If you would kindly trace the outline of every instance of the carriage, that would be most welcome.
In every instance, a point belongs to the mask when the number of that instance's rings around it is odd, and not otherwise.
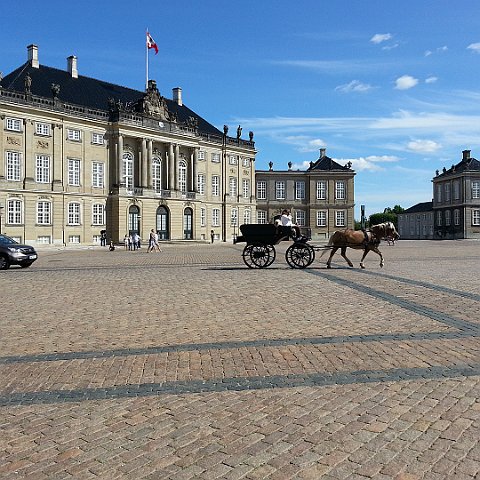
[[[277,226],[273,224],[245,224],[240,226],[241,235],[235,239],[235,243],[247,242],[242,254],[244,263],[250,268],[265,268],[270,266],[276,259],[276,251],[275,246],[284,241],[294,241],[286,250],[285,258],[289,266],[293,268],[305,268],[313,262],[315,257],[315,251],[313,247],[307,243],[308,236],[297,237],[291,227],[287,227]]]
[[[291,226],[277,226],[273,224],[245,224],[240,226],[241,235],[236,238],[234,243],[246,242],[242,255],[244,263],[250,268],[267,268],[276,260],[276,245],[283,241],[290,241],[294,242],[287,248],[285,255],[286,262],[290,267],[302,269],[307,267],[313,263],[316,251],[322,251],[321,256],[329,249],[330,255],[327,262],[327,268],[331,268],[331,260],[336,251],[340,248],[342,257],[346,260],[350,267],[354,266],[346,255],[346,248],[360,249],[364,251],[360,264],[360,268],[365,268],[364,260],[368,252],[372,251],[379,255],[381,268],[384,264],[384,259],[378,248],[381,240],[389,238],[397,239],[399,236],[392,222],[387,222],[373,226],[368,230],[355,231],[348,229],[334,232],[327,245],[313,245],[309,243],[310,235],[304,236],[299,235]]]

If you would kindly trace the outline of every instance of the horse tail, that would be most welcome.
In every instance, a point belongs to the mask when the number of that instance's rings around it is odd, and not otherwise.
[[[338,232],[334,232],[330,237],[328,242],[326,246],[327,247],[331,247],[333,244],[333,239],[334,235]],[[330,249],[328,248],[324,248],[319,258],[323,257],[323,255]]]

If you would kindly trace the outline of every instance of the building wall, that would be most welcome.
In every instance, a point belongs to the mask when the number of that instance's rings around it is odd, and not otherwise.
[[[197,132],[166,123],[163,127],[149,128],[141,118],[126,117],[110,123],[106,112],[86,113],[80,108],[66,115],[64,107],[59,112],[49,104],[43,107],[40,102],[7,99],[0,88],[0,205],[4,206],[2,217],[2,232],[34,245],[44,243],[61,245],[78,242],[89,245],[99,242],[100,230],[107,229],[109,241],[120,242],[128,231],[129,209],[134,205],[140,209],[140,236],[146,239],[151,228],[156,228],[156,213],[159,206],[164,206],[169,212],[169,239],[184,240],[184,210],[191,207],[193,213],[193,240],[209,239],[212,228],[219,240],[231,241],[244,217],[245,210],[250,212],[251,221],[255,221],[254,162],[256,152],[253,143],[228,137],[220,137],[210,140]],[[36,156],[43,156],[49,159],[48,179],[42,183],[36,176]],[[123,157],[127,153],[133,157],[133,184],[127,187],[122,171]],[[152,163],[154,156],[162,160],[161,188],[156,191],[152,184]],[[38,202],[49,202],[51,206],[51,221],[45,225],[39,224],[37,217]],[[12,173],[7,174],[7,158],[10,152],[20,157],[20,170],[18,178],[12,179]],[[21,221],[9,222],[9,200],[19,200],[21,204]],[[69,225],[69,204],[80,204],[80,224]],[[103,165],[103,186],[93,186],[93,164]],[[182,159],[186,165],[186,187],[184,192],[179,190],[179,163]],[[92,219],[93,204],[104,206],[104,221],[94,223]],[[7,128],[7,119],[20,120],[20,132]],[[76,170],[69,171],[69,160],[73,165],[78,160],[80,165],[78,180],[70,181],[76,174]],[[236,195],[229,195],[229,177],[235,178],[237,190]],[[219,176],[218,194],[214,195],[212,189],[212,175]],[[218,225],[213,225],[212,209],[220,209]],[[204,193],[198,193],[199,173],[204,177]],[[36,132],[37,124],[47,125],[49,131],[41,134]],[[245,196],[242,188],[243,180],[249,180],[249,190]],[[237,209],[237,221],[235,225],[231,218],[232,209]],[[93,142],[93,134],[103,136],[104,142]],[[79,139],[71,139],[72,131],[81,133]],[[202,225],[202,208],[205,213]]]

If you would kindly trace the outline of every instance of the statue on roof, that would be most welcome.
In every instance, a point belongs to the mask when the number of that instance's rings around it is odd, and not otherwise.
[[[166,99],[161,96],[156,84],[156,80],[149,80],[147,90],[143,97],[137,104],[137,110],[145,114],[156,118],[160,120],[170,121],[172,117],[168,109]]]
[[[28,73],[27,73],[25,77],[24,78],[24,88],[25,94],[31,94],[31,91],[32,79]]]

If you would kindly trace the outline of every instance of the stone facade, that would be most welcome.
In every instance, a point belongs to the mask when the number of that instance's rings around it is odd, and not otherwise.
[[[292,169],[290,163],[288,170],[274,170],[272,161],[269,170],[256,170],[257,212],[258,223],[269,223],[285,208],[290,210],[294,221],[301,227],[308,229],[312,239],[326,239],[336,230],[344,228],[354,228],[354,179],[355,173],[349,164],[341,166],[326,155],[326,151],[322,148],[320,152],[320,157],[305,171]]]
[[[4,78],[0,84],[0,205],[5,207],[2,214],[2,232],[23,242],[35,245],[46,243],[58,245],[99,243],[101,230],[106,230],[108,241],[122,242],[125,234],[136,232],[145,240],[153,227],[164,240],[208,240],[213,229],[216,240],[231,240],[239,223],[252,223],[256,217],[255,200],[255,148],[252,132],[249,140],[242,139],[240,127],[235,138],[228,136],[227,126],[222,133],[184,105],[179,88],[173,89],[173,100],[162,98],[154,81],[150,81],[146,93],[84,77],[78,74],[75,57],[69,57],[67,72],[39,65],[37,48],[31,44],[27,63]]]

